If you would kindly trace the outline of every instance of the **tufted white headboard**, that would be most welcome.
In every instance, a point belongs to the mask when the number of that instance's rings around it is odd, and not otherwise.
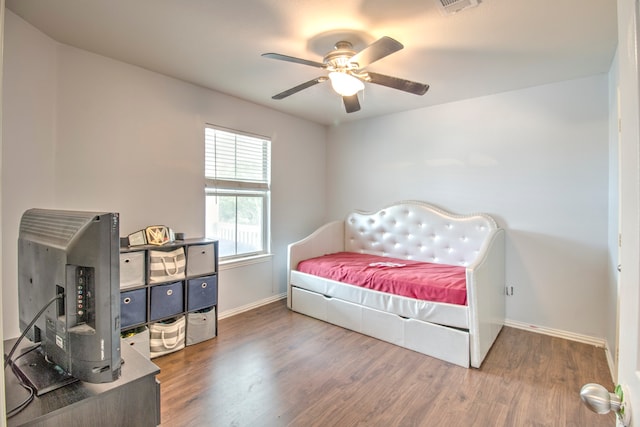
[[[444,264],[466,266],[473,264],[477,257],[489,243],[491,236],[497,232],[498,227],[494,219],[485,214],[456,215],[426,203],[417,201],[402,201],[384,208],[376,212],[364,212],[356,211],[348,215],[345,221],[345,250],[347,251]]]

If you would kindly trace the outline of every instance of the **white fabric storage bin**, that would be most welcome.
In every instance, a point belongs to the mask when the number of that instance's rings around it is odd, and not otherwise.
[[[130,331],[124,332],[122,340],[124,345],[129,345],[137,351],[148,359],[150,359],[150,340],[149,329],[145,326]]]
[[[145,285],[145,251],[139,251],[137,252],[128,252],[120,254],[120,288],[123,289]]]
[[[185,346],[186,323],[185,316],[180,316],[174,319],[155,323],[149,325],[150,341],[150,357],[153,358],[174,352],[183,349]]]
[[[186,343],[187,346],[195,344],[216,337],[216,307],[211,307],[209,310],[204,309],[197,312],[187,313],[187,320]]]
[[[214,243],[191,245],[187,247],[187,267],[186,272],[187,276],[208,275],[216,272],[215,269],[215,247]]]
[[[179,247],[172,250],[148,250],[149,283],[153,284],[162,283],[184,279],[185,275],[185,271],[186,261],[184,247]]]

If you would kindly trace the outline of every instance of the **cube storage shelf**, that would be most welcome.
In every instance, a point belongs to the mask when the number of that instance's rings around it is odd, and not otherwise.
[[[120,247],[120,286],[121,308],[121,329],[123,333],[134,331],[158,322],[166,321],[181,316],[192,315],[198,313],[208,313],[198,318],[207,318],[209,323],[205,329],[208,336],[195,339],[195,343],[217,336],[218,274],[218,241],[207,239],[187,239],[159,246],[150,245],[126,247]],[[150,283],[150,251],[173,251],[182,247],[186,258],[185,274],[183,278],[156,283]],[[196,327],[202,329],[201,324]]]

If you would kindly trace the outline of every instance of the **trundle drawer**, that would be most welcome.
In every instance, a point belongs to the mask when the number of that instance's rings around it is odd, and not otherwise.
[[[411,319],[405,319],[405,347],[464,367],[469,367],[470,360],[469,339],[468,333],[463,331],[438,325]]]
[[[292,287],[292,309],[296,311],[324,321],[398,345],[404,345],[404,319],[396,315],[361,306],[335,298],[325,297],[324,295],[294,287]]]
[[[322,295],[304,290],[296,287],[292,287],[292,308],[293,310],[327,322],[327,299]]]
[[[357,332],[361,332],[362,326],[362,307],[352,303],[347,302],[334,298],[326,297],[323,295],[294,287],[292,287],[292,309],[299,312],[310,316]]]
[[[379,339],[401,346],[404,344],[404,322],[407,320],[394,314],[368,308],[363,308],[363,320],[362,333],[366,334]]]
[[[335,298],[325,297],[324,295],[294,287],[292,287],[292,309],[296,311],[345,328],[440,359],[465,367],[469,367],[470,358],[468,333],[457,329],[413,319],[404,318],[397,315],[362,306]]]
[[[327,302],[327,320],[336,325],[358,332],[362,332],[362,317],[363,307],[349,302],[334,298],[326,298]]]

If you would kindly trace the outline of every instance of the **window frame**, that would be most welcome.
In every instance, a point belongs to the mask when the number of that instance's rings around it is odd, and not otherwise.
[[[208,229],[206,213],[209,197],[236,197],[235,231],[236,237],[233,242],[235,247],[233,255],[220,256],[220,261],[238,261],[264,255],[270,255],[270,230],[271,220],[270,216],[271,208],[270,204],[271,192],[271,139],[265,136],[252,134],[211,124],[205,124],[205,169],[204,173],[205,185],[205,235]],[[262,181],[252,181],[245,179],[223,179],[207,176],[208,160],[210,156],[207,152],[210,144],[216,144],[209,141],[208,131],[231,133],[236,137],[255,139],[262,142],[263,157],[262,171],[266,178]],[[255,197],[262,200],[262,228],[261,232],[262,244],[262,250],[238,253],[238,228],[237,197]],[[210,238],[218,239],[218,237],[206,235]]]

